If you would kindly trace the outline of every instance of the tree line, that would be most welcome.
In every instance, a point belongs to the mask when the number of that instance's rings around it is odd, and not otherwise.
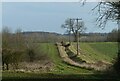
[[[6,69],[8,70],[9,69],[9,65],[11,65],[16,69],[18,68],[19,64],[19,62],[23,62],[24,61],[28,62],[32,62],[36,60],[38,60],[42,57],[44,57],[48,58],[47,54],[45,54],[42,50],[41,53],[40,57],[38,54],[38,49],[37,51],[38,46],[35,44],[40,43],[46,42],[53,43],[64,41],[63,40],[67,42],[68,40],[69,42],[69,34],[65,34],[63,35],[55,33],[51,33],[53,34],[46,32],[48,33],[43,32],[39,33],[40,32],[26,32],[26,33],[21,31],[21,29],[18,29],[14,32],[16,33],[12,33],[8,27],[3,27],[2,36],[2,62],[3,70]],[[80,36],[80,41],[83,42],[116,42],[119,40],[117,40],[119,36],[118,35],[118,31],[120,30],[114,29],[109,33],[81,33]],[[70,38],[73,43],[76,39],[74,39],[74,35],[73,36],[71,33]]]
[[[16,33],[12,33],[8,27],[3,27],[2,34],[2,64],[3,70],[9,70],[11,67],[11,65],[13,69],[18,69],[19,67],[19,63],[22,62],[32,62],[43,59],[43,58],[47,60],[49,60],[49,58],[46,53],[39,49],[38,49],[40,45],[39,46],[35,43],[33,42],[32,38],[27,38],[22,34],[21,29],[18,29],[14,32]]]

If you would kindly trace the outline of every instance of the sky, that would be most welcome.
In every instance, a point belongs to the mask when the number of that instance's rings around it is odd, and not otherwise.
[[[116,2],[120,1],[120,0],[0,0],[3,2],[80,2],[84,1],[89,2],[96,2],[107,1],[111,1],[114,2],[112,1]]]
[[[109,22],[106,26],[104,30],[103,30],[95,25],[95,20],[98,16],[96,11],[94,11],[94,13],[90,10],[93,8],[97,5],[97,2],[88,2],[83,6],[78,2],[3,2],[2,5],[2,27],[6,26],[10,28],[13,32],[14,31],[19,28],[23,30],[21,31],[39,31],[52,32],[61,33],[61,34],[65,33],[65,29],[62,29],[61,26],[67,18],[82,18],[85,24],[85,27],[87,27],[87,30],[84,32],[110,32],[113,28],[117,28],[117,26],[115,22]]]

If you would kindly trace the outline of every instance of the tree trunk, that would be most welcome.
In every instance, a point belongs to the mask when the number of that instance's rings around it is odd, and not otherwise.
[[[5,70],[4,63],[3,61],[2,64],[2,69]]]
[[[9,64],[6,64],[6,69],[9,70]]]
[[[74,42],[77,42],[77,35],[74,35]]]

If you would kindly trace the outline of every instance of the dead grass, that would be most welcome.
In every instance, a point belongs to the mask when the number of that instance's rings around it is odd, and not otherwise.
[[[27,62],[23,62],[19,63],[19,68],[18,69],[14,69],[11,65],[10,67],[10,70],[18,71],[25,72],[46,72],[51,71],[54,65],[53,63],[46,60],[47,61],[43,60],[45,61],[41,61]]]
[[[60,55],[64,62],[65,62],[71,65],[83,68],[88,69],[93,69],[99,71],[101,71],[106,70],[106,69],[108,66],[109,65],[101,61],[98,61],[94,63],[80,63],[76,62],[70,58],[69,57],[65,50],[65,48],[58,43],[59,44],[57,44]]]

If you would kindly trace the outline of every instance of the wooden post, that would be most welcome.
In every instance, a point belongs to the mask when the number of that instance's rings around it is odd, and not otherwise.
[[[77,32],[76,30],[77,34],[77,55],[79,55],[79,38],[78,27],[78,21],[79,19],[77,17],[76,21],[77,19]]]
[[[74,19],[70,19],[70,22],[72,20],[76,20],[76,25],[77,29],[76,27],[77,39],[77,55],[79,55],[79,30],[78,32],[79,29],[78,24],[79,22],[78,21],[83,19],[76,18],[72,18]]]
[[[71,20],[73,19],[70,19],[70,25],[69,36],[69,44],[71,44],[71,38],[70,40],[71,30]]]

